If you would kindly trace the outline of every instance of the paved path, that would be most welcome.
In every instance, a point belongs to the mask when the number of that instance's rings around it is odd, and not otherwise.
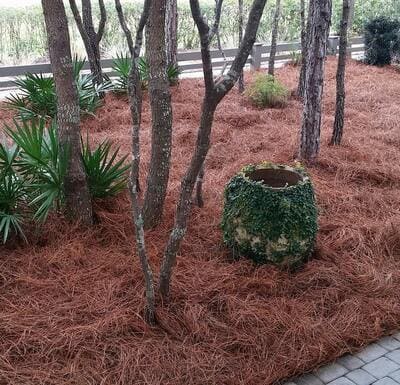
[[[390,337],[384,337],[354,355],[346,355],[340,358],[336,361],[317,370],[313,373],[304,375],[286,382],[284,385],[382,385],[400,385],[400,332]]]

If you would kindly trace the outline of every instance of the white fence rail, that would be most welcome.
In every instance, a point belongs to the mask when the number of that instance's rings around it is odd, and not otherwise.
[[[49,63],[42,64],[38,64],[0,67],[0,89],[13,87],[15,78],[23,75],[27,73],[38,73],[51,74],[51,67]],[[183,51],[178,53],[178,64],[183,74],[202,71],[201,54],[200,50],[192,50],[188,51]],[[262,43],[255,43],[247,62],[252,70],[256,70],[267,65],[269,58],[270,46]],[[277,45],[276,62],[282,62],[290,60],[294,52],[300,52],[301,47],[299,42],[293,42],[289,43],[281,43]],[[357,37],[349,40],[348,52],[360,55],[363,53],[364,49],[363,37]],[[211,53],[213,68],[221,68],[225,63],[219,50],[215,49]],[[101,61],[103,72],[112,77],[117,74],[112,71],[113,59],[105,59]],[[339,41],[337,37],[329,37],[329,46],[330,54],[336,55]],[[231,49],[225,49],[224,51],[228,64],[232,62],[238,48]],[[89,68],[87,62],[85,69]]]

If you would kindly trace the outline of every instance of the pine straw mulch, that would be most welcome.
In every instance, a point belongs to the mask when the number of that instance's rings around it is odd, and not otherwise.
[[[255,267],[248,260],[233,261],[221,241],[220,222],[223,187],[230,177],[245,164],[265,160],[288,163],[293,160],[300,123],[301,107],[298,101],[292,99],[286,109],[258,110],[249,106],[235,89],[225,100],[216,113],[205,183],[205,208],[193,210],[189,230],[179,255],[172,286],[172,302],[158,309],[159,326],[151,330],[142,320],[143,296],[142,274],[136,257],[128,197],[124,195],[96,207],[99,222],[93,229],[84,231],[55,218],[39,232],[29,234],[32,244],[14,249],[0,248],[0,384],[111,384],[252,384],[267,385],[318,366],[348,351],[353,351],[400,326],[400,74],[391,68],[378,69],[353,62],[349,63],[347,80],[348,96],[344,144],[339,148],[329,148],[327,144],[333,122],[335,62],[331,59],[327,65],[327,81],[321,154],[318,164],[310,168],[320,206],[320,229],[315,257],[301,270],[293,274],[282,272],[271,266]],[[152,266],[158,266],[173,218],[175,197],[195,139],[203,90],[201,80],[184,80],[173,90],[174,124],[173,167],[163,224],[146,235]],[[125,100],[109,96],[95,118],[86,119],[84,124],[96,142],[110,136],[127,153],[130,148],[129,110]],[[144,163],[148,160],[150,139],[149,126],[150,114],[146,100],[143,131]],[[292,89],[296,85],[297,68],[287,67],[278,72],[278,77]]]

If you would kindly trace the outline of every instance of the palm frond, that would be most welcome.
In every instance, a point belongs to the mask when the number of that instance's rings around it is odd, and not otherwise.
[[[63,185],[68,163],[68,152],[64,148],[61,152],[59,146],[56,127],[54,121],[47,129],[45,119],[41,119],[37,121],[25,122],[20,123],[14,120],[14,127],[5,126],[5,131],[20,148],[19,155],[16,164],[19,174],[27,181],[31,199],[30,205],[36,209],[34,218],[41,220],[45,220],[49,212],[63,200]]]
[[[121,159],[117,160],[119,149],[112,151],[112,146],[110,141],[106,140],[101,143],[96,149],[92,150],[90,146],[88,138],[86,138],[86,144],[82,140],[83,156],[83,160],[88,179],[89,187],[93,198],[103,198],[115,195],[126,188],[127,178],[127,171],[131,166],[125,164],[127,156],[122,157]]]

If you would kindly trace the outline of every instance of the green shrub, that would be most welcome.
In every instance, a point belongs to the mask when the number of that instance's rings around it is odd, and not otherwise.
[[[23,181],[29,194],[29,204],[34,211],[33,218],[43,222],[46,219],[50,211],[55,207],[61,207],[63,200],[63,183],[67,165],[67,151],[61,151],[58,142],[57,128],[54,121],[48,128],[44,119],[30,121],[14,122],[14,127],[5,126],[5,131],[18,147],[19,151],[15,161],[15,172],[19,180]]]
[[[301,65],[302,60],[302,56],[301,52],[293,51],[290,54],[290,59],[289,64],[295,67],[297,67],[300,65]]]
[[[15,165],[19,150],[17,146],[8,147],[0,143],[0,233],[3,243],[7,241],[11,233],[19,235],[25,239],[23,228],[26,206],[27,204],[26,199],[28,191],[27,190],[23,180],[19,178],[15,171]]]
[[[245,95],[251,102],[254,105],[258,107],[284,107],[287,103],[289,95],[288,89],[275,78],[273,76],[266,74],[260,74],[262,73],[256,75],[250,85],[246,88]]]
[[[248,257],[257,263],[272,263],[282,267],[296,267],[309,258],[314,246],[317,230],[317,210],[313,188],[309,177],[299,164],[293,167],[264,162],[258,165],[250,165],[243,168],[238,174],[234,176],[226,186],[222,224],[224,242],[233,249],[234,253]]]
[[[387,65],[391,64],[392,60],[399,48],[399,35],[400,25],[399,21],[390,19],[391,18],[380,16],[382,17],[375,18],[369,21],[365,26],[365,60],[367,64],[379,66]]]
[[[113,60],[113,71],[117,73],[117,78],[114,84],[114,89],[118,92],[125,92],[128,87],[128,80],[131,67],[131,60],[129,55],[118,54],[116,59]],[[144,57],[139,57],[137,60],[137,64],[142,86],[143,88],[147,88],[148,84],[149,76],[149,65]],[[173,85],[177,83],[179,79],[180,71],[179,66],[169,65],[167,68],[167,76],[170,84]]]
[[[66,173],[68,157],[68,151],[61,151],[58,141],[56,124],[54,120],[48,127],[44,118],[30,121],[15,122],[13,127],[5,126],[5,132],[14,144],[9,147],[0,143],[0,234],[4,243],[8,240],[11,233],[18,235],[25,239],[23,228],[28,220],[42,222],[46,220],[50,212],[62,208],[64,201],[64,178]],[[88,178],[89,188],[93,199],[113,196],[126,187],[128,165],[124,164],[126,156],[117,160],[119,150],[112,151],[110,142],[106,140],[93,150],[89,147],[88,138],[83,146],[83,161]]]
[[[144,57],[140,57],[137,63],[142,83],[143,87],[147,87],[149,78],[149,65]],[[167,68],[167,77],[170,84],[173,85],[177,83],[179,79],[180,71],[179,67],[174,65],[168,65]]]
[[[103,198],[115,195],[127,187],[127,172],[131,165],[124,165],[127,158],[127,155],[118,160],[117,159],[119,151],[119,147],[111,153],[111,143],[107,140],[103,141],[98,147],[93,150],[90,148],[89,139],[87,136],[86,143],[82,143],[83,153],[83,162],[88,178],[89,188],[93,198]]]
[[[129,55],[117,54],[117,57],[113,61],[112,70],[117,73],[117,78],[114,84],[114,91],[119,92],[126,92],[128,87],[128,80],[131,67],[131,59]]]
[[[28,73],[23,77],[18,79],[14,82],[18,89],[17,93],[6,98],[6,106],[16,111],[22,120],[27,120],[39,118],[55,118],[57,110],[57,99],[54,78],[51,76],[46,76],[42,74],[36,74]],[[77,87],[81,114],[92,114],[101,104],[100,94],[107,90],[111,89],[111,82],[105,81],[102,86],[97,86],[93,85],[93,78],[91,74],[81,74],[86,61],[75,58],[73,62],[74,71],[74,75]]]

